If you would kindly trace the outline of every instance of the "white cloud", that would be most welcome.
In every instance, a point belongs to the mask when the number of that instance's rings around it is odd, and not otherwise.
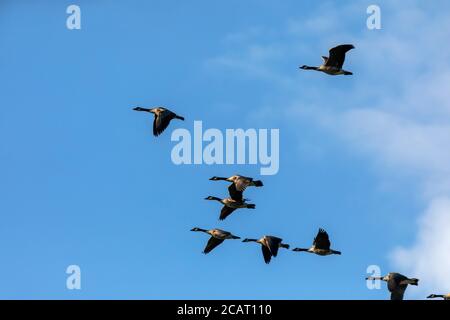
[[[416,291],[416,296],[420,295],[422,298],[429,294],[434,293],[446,294],[450,292],[450,279],[449,275],[450,267],[450,213],[450,198],[445,197],[443,198],[437,198],[431,201],[430,206],[425,213],[418,221],[418,232],[415,244],[410,249],[398,248],[392,252],[392,258],[395,264],[409,274],[420,279],[419,287]]]

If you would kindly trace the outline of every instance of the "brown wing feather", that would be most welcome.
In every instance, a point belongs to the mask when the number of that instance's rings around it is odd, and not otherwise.
[[[168,126],[171,120],[175,118],[176,114],[168,110],[164,111],[158,115],[155,114],[155,118],[153,124],[153,134],[156,136],[160,135]]]
[[[267,236],[266,239],[269,249],[272,255],[272,256],[276,257],[278,252],[279,246],[282,241],[282,239],[275,237],[271,236]]]
[[[219,219],[219,220],[223,220],[227,218],[230,214],[236,210],[235,208],[231,208],[226,206],[223,206],[222,210],[221,208],[221,213]]]
[[[236,201],[243,201],[243,191],[238,191],[236,188],[236,186],[233,182],[228,188],[229,193],[231,198]]]
[[[325,66],[335,67],[341,70],[345,60],[345,53],[354,48],[354,46],[349,44],[345,44],[347,45],[340,45],[333,48],[329,50],[329,57],[325,64]]]
[[[318,233],[315,238],[313,244],[316,247],[314,248],[328,250],[330,249],[331,242],[330,244],[328,233],[323,229],[319,229]]]
[[[262,246],[262,251],[264,260],[266,264],[269,264],[271,260],[272,255],[270,251],[266,246],[262,245],[261,248]]]
[[[214,237],[211,237],[208,242],[203,252],[206,254],[210,252],[224,241],[224,239],[218,239]]]

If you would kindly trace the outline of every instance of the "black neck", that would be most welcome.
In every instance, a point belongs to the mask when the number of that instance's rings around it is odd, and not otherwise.
[[[150,112],[150,109],[149,109],[138,107],[134,108],[133,110],[137,111],[141,111]]]

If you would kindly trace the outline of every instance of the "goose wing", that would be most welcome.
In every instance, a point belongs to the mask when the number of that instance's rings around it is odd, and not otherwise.
[[[393,291],[391,291],[391,295],[390,299],[393,300],[403,300],[404,295],[407,285],[402,285],[398,287]]]
[[[224,240],[225,239],[218,239],[214,237],[211,237],[208,241],[208,242],[203,252],[204,253],[206,254],[210,252],[216,247],[221,244]]]
[[[231,208],[227,206],[223,206],[223,209],[222,207],[220,215],[219,220],[223,220],[227,217],[233,212],[237,209],[233,208]]]
[[[329,50],[329,57],[325,64],[325,66],[335,67],[339,69],[341,69],[344,63],[345,59],[345,55],[349,50],[354,49],[354,46],[350,44],[346,44],[344,45],[340,45],[333,48]]]
[[[319,229],[318,233],[314,239],[313,244],[313,245],[315,248],[320,249],[329,250],[331,245],[328,234],[327,233],[323,228]]]
[[[175,118],[176,114],[169,110],[165,109],[164,111],[160,112],[157,114],[155,114],[155,116],[153,124],[153,134],[156,136],[160,135],[168,126],[171,120]]]
[[[241,192],[245,191],[246,187],[248,187],[252,181],[254,179],[250,178],[241,176],[239,176],[239,178],[235,180],[234,185],[235,183],[236,190]]]
[[[270,263],[272,255],[270,251],[266,246],[262,245],[261,248],[262,248],[262,252],[265,263],[268,264]]]
[[[387,283],[388,285],[388,289],[391,293],[391,300],[403,300],[404,293],[407,287],[407,284],[400,284],[402,281],[407,280],[407,277],[397,273],[393,273],[390,277]]]
[[[276,257],[278,252],[279,246],[282,241],[280,238],[271,236],[266,236],[266,242],[272,256]]]
[[[229,194],[232,199],[236,201],[243,201],[243,191],[238,191],[236,187],[235,183],[232,183],[228,188]]]

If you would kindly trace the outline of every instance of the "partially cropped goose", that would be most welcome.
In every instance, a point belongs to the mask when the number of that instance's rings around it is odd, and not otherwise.
[[[432,294],[427,297],[428,299],[441,298],[444,300],[450,300],[450,293],[448,294],[442,295],[436,294]]]
[[[171,120],[174,119],[184,120],[184,117],[179,116],[173,112],[163,107],[157,107],[148,109],[140,107],[136,107],[132,110],[152,113],[154,114],[153,131],[153,136],[159,136],[168,126]]]
[[[276,257],[278,252],[278,250],[281,246],[281,248],[289,249],[290,245],[282,243],[283,239],[273,236],[266,236],[268,235],[264,236],[260,239],[253,239],[247,238],[242,241],[245,242],[255,242],[261,244],[262,252],[265,263],[268,264],[270,263],[272,257]]]
[[[217,201],[224,205],[221,211],[220,215],[219,220],[223,220],[227,217],[233,212],[237,209],[244,208],[251,209],[255,209],[255,204],[251,204],[244,202],[249,199],[243,199],[240,201],[235,200],[231,198],[219,199],[221,198],[210,196],[209,196],[204,199],[206,200],[210,200]]]
[[[398,273],[390,273],[383,277],[377,277],[371,276],[366,278],[366,280],[379,280],[386,281],[388,286],[388,290],[390,291],[391,295],[391,300],[403,300],[404,294],[406,289],[408,285],[412,285],[417,286],[420,279],[412,278],[410,279],[403,275]]]
[[[334,254],[340,255],[341,253],[342,252],[330,249],[331,243],[329,239],[328,233],[323,229],[319,229],[319,230],[315,238],[314,237],[313,245],[309,248],[308,249],[298,248],[293,249],[293,251],[297,251],[300,252],[302,251],[312,253],[323,256]]]
[[[342,69],[345,60],[345,56],[348,51],[355,48],[350,44],[343,44],[345,45],[340,45],[333,48],[329,50],[329,57],[322,56],[324,63],[318,67],[313,67],[305,65],[301,66],[300,69],[307,70],[311,70],[320,71],[330,75],[352,75],[352,72],[346,71]]]
[[[211,236],[203,252],[205,254],[209,253],[210,252],[224,241],[228,239],[240,239],[240,237],[234,235],[227,231],[225,231],[218,229],[213,229],[207,230],[196,227],[192,229],[191,230],[191,231],[196,232],[202,232],[211,235]]]
[[[243,193],[247,187],[252,186],[258,187],[262,187],[263,185],[262,181],[258,180],[254,180],[253,178],[239,175],[235,175],[227,178],[214,176],[209,180],[216,181],[227,181],[232,183],[228,188],[229,194],[232,199],[238,201],[242,201],[243,197]]]

